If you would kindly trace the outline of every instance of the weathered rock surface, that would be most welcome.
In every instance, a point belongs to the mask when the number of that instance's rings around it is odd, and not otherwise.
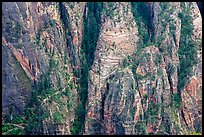
[[[127,58],[127,56],[132,54],[136,48],[137,36],[137,32],[136,25],[133,19],[133,16],[131,12],[131,7],[130,3],[112,3],[111,8],[109,3],[104,3],[104,7],[112,9],[112,14],[114,15],[108,16],[104,15],[102,25],[98,42],[95,54],[95,59],[89,74],[90,75],[89,88],[88,99],[87,114],[85,126],[85,134],[95,134],[95,132],[104,134],[107,131],[110,133],[112,132],[104,129],[100,129],[102,123],[97,121],[102,121],[102,117],[106,117],[103,115],[108,115],[106,110],[106,114],[101,115],[101,111],[105,111],[102,105],[107,105],[105,104],[109,102],[106,102],[104,97],[107,91],[107,81],[112,74],[113,76],[123,59]],[[96,125],[99,129],[94,129],[92,125]],[[127,92],[130,87],[123,92]],[[115,90],[116,94],[119,94],[117,90]],[[117,21],[119,17],[121,21]],[[109,120],[107,118],[103,120]],[[111,101],[112,103],[115,101]],[[113,131],[113,135],[115,132]],[[114,125],[109,125],[112,126]],[[124,134],[126,133],[121,133]]]
[[[83,20],[82,17],[85,3],[73,3],[74,9],[67,8],[66,10],[70,12],[71,17],[69,21],[71,22],[71,32],[73,36],[73,45],[67,44],[67,41],[63,22],[60,17],[60,8],[59,3],[43,2],[7,2],[2,5],[4,7],[2,11],[2,26],[3,30],[2,37],[2,75],[3,73],[2,82],[3,96],[2,107],[4,114],[8,113],[8,107],[14,107],[14,114],[22,114],[25,107],[28,103],[33,89],[33,81],[35,80],[41,82],[40,75],[49,73],[51,74],[46,76],[50,79],[50,84],[55,88],[57,92],[61,85],[64,91],[67,83],[66,76],[68,73],[70,76],[69,82],[73,82],[75,85],[76,81],[72,73],[73,67],[69,62],[71,56],[67,46],[74,46],[79,47],[82,37],[82,24]],[[68,110],[66,108],[64,111],[70,115],[66,115],[67,123],[60,125],[64,128],[64,131],[60,131],[59,134],[70,134],[70,122],[74,120],[74,109]],[[76,88],[71,90],[71,101],[74,108],[77,106],[77,101],[78,97]],[[46,131],[46,128],[50,128],[50,119],[47,124],[44,124],[44,134],[54,134],[54,130]],[[48,105],[50,113],[51,120],[53,111],[59,111],[53,106],[52,108]],[[50,63],[54,63],[51,69]],[[78,22],[79,27],[75,26]],[[66,104],[68,101],[62,101]]]
[[[183,106],[179,108],[175,108],[175,102],[173,101],[176,97],[178,93],[178,75],[179,59],[178,52],[180,41],[181,25],[181,21],[178,15],[182,10],[180,3],[164,3],[155,2],[151,3],[148,3],[154,30],[154,35],[157,45],[150,46],[150,43],[147,48],[143,49],[141,54],[139,59],[139,63],[135,71],[137,75],[135,81],[131,81],[134,79],[132,73],[128,68],[124,69],[121,68],[121,62],[133,53],[128,51],[134,50],[137,51],[138,32],[132,28],[128,35],[137,34],[133,38],[134,42],[132,44],[136,46],[125,46],[131,42],[130,39],[121,33],[118,33],[117,22],[112,26],[108,26],[116,18],[106,19],[103,21],[95,55],[95,60],[89,75],[90,75],[88,99],[87,112],[85,128],[85,134],[137,134],[140,132],[144,133],[163,134],[189,134],[190,132],[186,127],[200,127],[199,122],[200,114],[202,114],[201,110],[193,110],[193,101],[189,101],[189,97],[185,92],[181,92]],[[199,92],[199,96],[201,94],[200,89],[201,78],[194,80],[193,77],[188,89],[194,95],[193,99],[197,98],[195,91]],[[193,21],[198,34],[196,41],[199,41],[202,37],[198,30],[201,30],[200,25],[195,24],[202,21],[198,18]],[[113,15],[118,8],[123,7],[125,8],[122,2],[118,7],[115,2],[112,7],[117,6],[114,8]],[[202,76],[201,70],[199,72],[201,65],[199,62],[197,69],[193,69]],[[200,14],[198,10],[197,5],[193,3],[195,7],[194,13]],[[187,110],[192,113],[188,118],[187,115]],[[196,103],[196,108],[201,108],[200,104]],[[138,130],[138,126],[143,127],[143,131]],[[122,47],[126,47],[126,50],[118,50]],[[127,18],[134,18],[130,13]],[[194,131],[201,131],[194,128],[190,128]],[[201,59],[201,52],[198,52],[198,55]],[[187,105],[187,100],[192,104]],[[152,110],[156,112],[152,116]],[[197,102],[202,102],[199,98]],[[191,122],[192,120],[196,119],[195,122]],[[123,20],[119,23],[123,24]],[[130,85],[134,85],[132,89]],[[127,81],[122,80],[127,78]],[[115,55],[112,53],[118,53]],[[196,82],[199,86],[197,87]]]
[[[150,2],[137,4],[149,15],[137,14],[133,14],[133,5],[129,2],[104,2],[101,4],[100,19],[100,27],[99,36],[97,40],[96,51],[89,51],[94,53],[95,57],[88,74],[88,84],[85,116],[84,127],[80,133],[87,134],[127,135],[136,134],[191,134],[195,132],[201,133],[202,129],[202,45],[202,17],[196,2]],[[46,86],[45,80],[51,89],[42,89],[38,92],[45,92],[47,90],[51,93],[43,96],[38,95],[36,98],[40,103],[40,108],[43,112],[43,118],[41,122],[41,129],[37,129],[32,134],[64,134],[72,134],[78,127],[74,127],[77,123],[77,109],[83,101],[81,99],[82,86],[80,82],[82,75],[82,65],[87,65],[88,60],[85,59],[82,46],[85,31],[90,29],[94,26],[84,25],[84,19],[89,15],[89,8],[98,9],[97,4],[89,5],[85,2],[2,2],[2,11],[2,121],[4,124],[6,116],[10,113],[11,117],[22,114],[32,99],[33,90],[36,90],[34,82]],[[193,33],[190,37],[195,41],[197,62],[192,68],[192,74],[186,74],[187,80],[183,88],[180,90],[179,81],[184,80],[179,78],[179,74],[181,66],[180,52],[182,37],[189,34],[182,34],[182,17],[189,13],[193,20]],[[190,12],[183,14],[183,10],[190,6]],[[148,31],[147,36],[141,37],[145,31]],[[188,47],[188,39],[184,45]],[[148,43],[143,42],[143,41],[148,38]],[[90,27],[86,30],[84,27]]]
[[[192,130],[199,131],[202,127],[202,48],[201,44],[202,36],[202,18],[200,12],[199,14],[199,9],[197,5],[194,2],[192,5],[193,8],[194,6],[194,10],[191,11],[192,13],[194,29],[194,32],[192,36],[194,40],[198,42],[197,49],[197,55],[198,63],[193,68],[193,76],[189,78],[189,80],[185,87],[185,88],[182,93],[182,98],[184,106],[183,105],[184,118],[186,119],[186,123],[188,127]]]

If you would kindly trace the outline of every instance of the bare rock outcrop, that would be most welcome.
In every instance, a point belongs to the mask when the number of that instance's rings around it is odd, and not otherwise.
[[[133,18],[130,7],[130,3],[125,3],[104,3],[104,8],[109,10],[109,11],[104,11],[106,14],[102,15],[102,26],[100,30],[99,38],[95,54],[95,59],[91,69],[89,73],[90,77],[89,86],[88,98],[87,113],[85,127],[85,134],[97,134],[93,129],[93,124],[99,124],[101,127],[101,122],[98,123],[93,121],[100,121],[102,120],[100,112],[101,110],[103,100],[102,99],[105,93],[105,89],[102,88],[106,85],[106,81],[110,76],[110,75],[115,73],[117,69],[122,62],[123,59],[127,58],[128,55],[131,55],[136,48],[137,36],[137,32],[136,25]],[[99,131],[102,129],[99,129],[98,133],[102,132],[102,133],[107,131]],[[107,12],[113,15],[106,16]]]

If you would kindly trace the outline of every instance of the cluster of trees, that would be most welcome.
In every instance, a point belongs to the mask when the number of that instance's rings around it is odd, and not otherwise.
[[[22,135],[23,131],[23,128],[21,128],[11,124],[3,124],[2,127],[2,135]]]
[[[145,123],[143,123],[139,121],[138,121],[135,126],[135,134],[138,135],[146,135],[147,133],[146,132],[146,128]]]
[[[138,30],[141,41],[140,40],[138,41],[143,43],[140,45],[144,46],[146,45],[151,41],[152,41],[154,36],[153,25],[151,21],[151,12],[148,7],[146,2],[131,2],[132,6],[132,12],[135,20],[138,26]]]
[[[182,102],[181,97],[179,94],[180,93],[175,93],[173,96],[173,107],[175,108],[179,108],[180,107]]]
[[[23,127],[19,126],[16,126],[26,122],[24,118],[21,115],[13,116],[13,106],[10,106],[9,108],[9,112],[7,114],[4,119],[4,123],[2,123],[2,134],[5,135],[19,135],[24,133]]]
[[[88,8],[88,14],[86,18],[84,14],[84,26],[83,31],[84,35],[82,42],[82,50],[84,51],[86,58],[88,66],[92,66],[91,65],[93,62],[94,58],[94,54],[96,47],[97,42],[99,34],[101,20],[100,17],[100,13],[102,9],[102,4],[104,3],[96,2],[91,2],[87,4]]]
[[[178,89],[179,91],[183,89],[189,77],[192,76],[192,69],[195,64],[197,64],[197,57],[196,42],[192,39],[193,31],[193,20],[191,16],[190,7],[185,7],[184,3],[181,3],[183,8],[183,10],[179,13],[178,17],[179,16],[181,20],[181,29],[180,44],[178,53],[180,62],[178,72]]]

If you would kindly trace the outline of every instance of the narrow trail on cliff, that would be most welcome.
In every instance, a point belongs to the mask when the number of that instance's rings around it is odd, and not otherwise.
[[[57,91],[55,92],[54,93],[49,95],[44,99],[43,100],[41,104],[42,105],[43,104],[49,99],[53,96],[58,94],[61,93],[65,93],[66,89],[66,87],[62,89],[58,89],[54,91]],[[70,78],[68,82],[68,83],[72,82],[70,81],[77,77],[73,76],[70,76]],[[70,89],[69,89],[70,91],[72,90]]]

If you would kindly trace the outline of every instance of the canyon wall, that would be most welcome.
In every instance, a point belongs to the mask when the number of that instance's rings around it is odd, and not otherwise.
[[[2,110],[3,134],[86,134],[126,135],[139,134],[155,134],[178,135],[198,133],[202,133],[202,17],[196,2],[90,2],[2,2]]]

